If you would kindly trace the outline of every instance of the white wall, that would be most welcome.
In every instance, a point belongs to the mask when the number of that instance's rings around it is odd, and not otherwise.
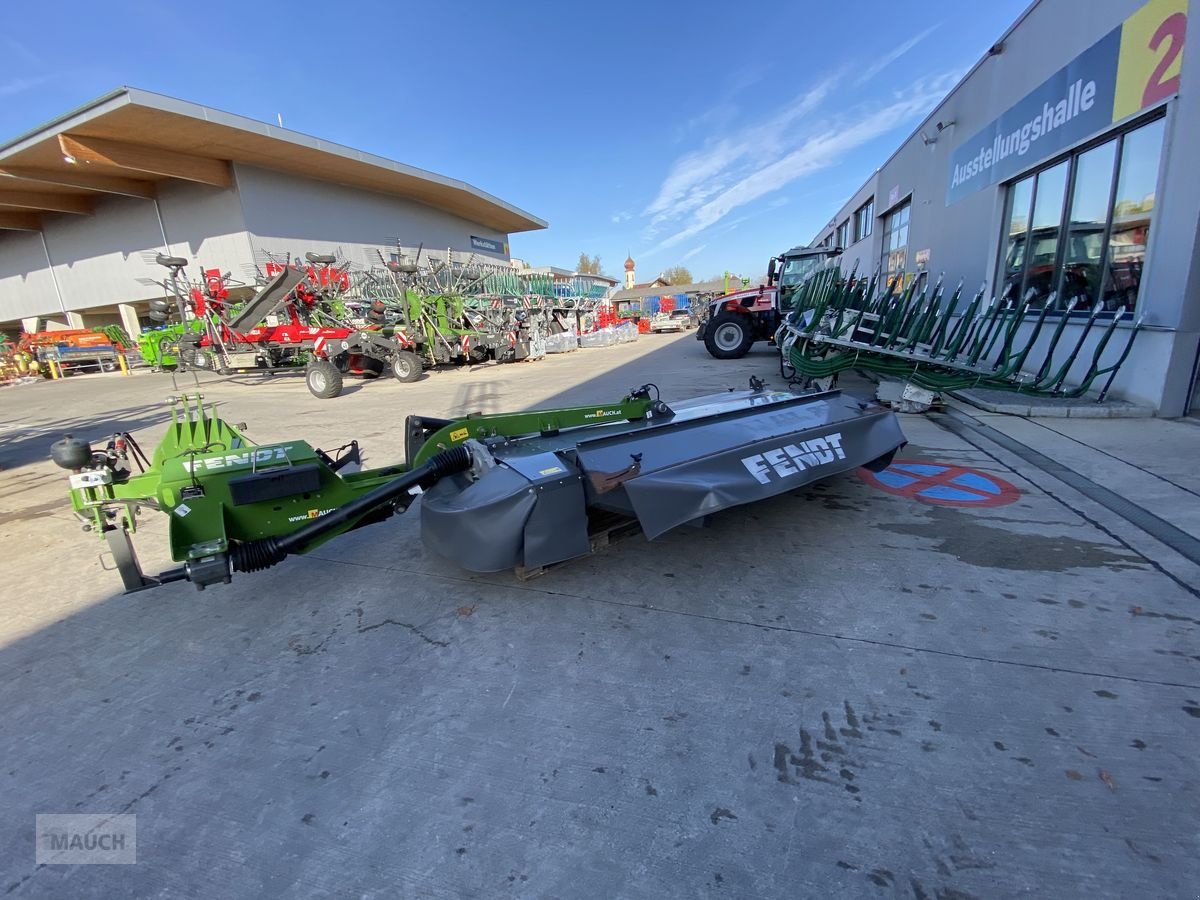
[[[379,265],[377,250],[394,250],[396,238],[405,247],[415,248],[422,244],[426,250],[444,254],[447,249],[508,265],[508,253],[494,254],[472,249],[470,239],[472,235],[508,244],[508,235],[418,202],[239,164],[235,169],[246,223],[255,251],[268,250],[274,253],[334,252],[356,264]]]
[[[0,231],[0,320],[4,321],[43,315],[53,315],[62,313],[50,274],[40,236],[34,232]]]
[[[200,268],[218,268],[251,283],[256,250],[270,250],[279,253],[336,252],[358,264],[379,264],[375,248],[388,252],[398,237],[404,246],[444,254],[446,249],[507,265],[507,253],[493,254],[471,249],[471,235],[498,241],[507,248],[508,236],[451,214],[411,201],[240,165],[235,168],[237,189],[231,190],[172,180],[160,184],[157,213],[154,200],[116,196],[101,197],[92,216],[44,215],[44,233],[64,303],[59,304],[38,233],[0,231],[0,321],[48,315],[150,299],[164,294],[159,286],[139,284],[139,279],[165,277],[166,271],[152,262],[152,255],[164,249],[163,231],[169,254],[189,259],[189,274],[198,278]]]

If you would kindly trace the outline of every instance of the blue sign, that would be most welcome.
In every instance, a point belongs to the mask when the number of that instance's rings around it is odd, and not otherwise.
[[[506,249],[504,244],[498,241],[473,235],[470,235],[471,248],[499,254],[506,254]]]
[[[970,139],[957,147],[951,157],[946,205],[950,205],[975,192],[1006,179],[1107,127],[1113,120],[1122,29],[1118,27],[1077,57]]]

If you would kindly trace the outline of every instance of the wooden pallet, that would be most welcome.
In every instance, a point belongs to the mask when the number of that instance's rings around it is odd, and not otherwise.
[[[640,523],[635,519],[615,513],[591,511],[589,515],[588,535],[589,539],[589,553],[595,553],[611,545],[641,532]],[[569,564],[579,557],[539,567],[515,567],[514,573],[519,581],[528,581],[556,568]]]

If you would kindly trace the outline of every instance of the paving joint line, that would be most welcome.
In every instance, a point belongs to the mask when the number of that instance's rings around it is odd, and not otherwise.
[[[945,413],[935,414],[934,421],[969,443],[980,446],[964,433],[973,431],[1038,469],[1081,493],[1168,547],[1195,565],[1200,566],[1200,541],[1172,524],[1123,497],[996,429],[956,410],[949,410]]]
[[[546,590],[517,584],[501,586],[491,582],[479,582],[453,576],[385,566],[375,564],[334,559],[305,555],[324,562],[384,571],[401,572],[439,579],[508,588],[643,611],[654,612],[785,633],[824,638],[840,641],[941,656],[968,661],[989,663],[1033,670],[1100,678],[1159,687],[1172,687],[1200,690],[1200,684],[1149,679],[1132,676],[1045,665],[970,654],[868,638],[730,618],[701,613],[589,596],[563,591]]]
[[[1071,436],[1032,418],[1028,420],[1037,426],[1086,448],[1130,467],[1137,471],[1159,480],[1177,489],[1200,498],[1200,493],[1163,476],[1121,458],[1115,455]]]

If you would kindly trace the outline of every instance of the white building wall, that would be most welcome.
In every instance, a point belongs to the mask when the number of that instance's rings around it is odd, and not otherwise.
[[[426,251],[444,254],[447,249],[508,266],[508,235],[415,201],[238,164],[236,174],[246,224],[255,251],[268,251],[281,256],[291,253],[293,258],[306,252],[335,253],[359,265],[379,265],[378,251],[395,251],[397,239],[404,248],[416,248],[423,244]],[[472,248],[471,236],[497,241],[505,250],[499,254]]]
[[[240,199],[237,191],[188,182],[164,182],[160,189],[158,203],[171,255],[187,258],[193,263],[198,275],[200,269],[219,268],[245,281],[245,267],[251,260],[251,245],[244,221]]]
[[[20,318],[62,314],[45,255],[40,235],[34,232],[0,231],[0,321],[16,320]]]

